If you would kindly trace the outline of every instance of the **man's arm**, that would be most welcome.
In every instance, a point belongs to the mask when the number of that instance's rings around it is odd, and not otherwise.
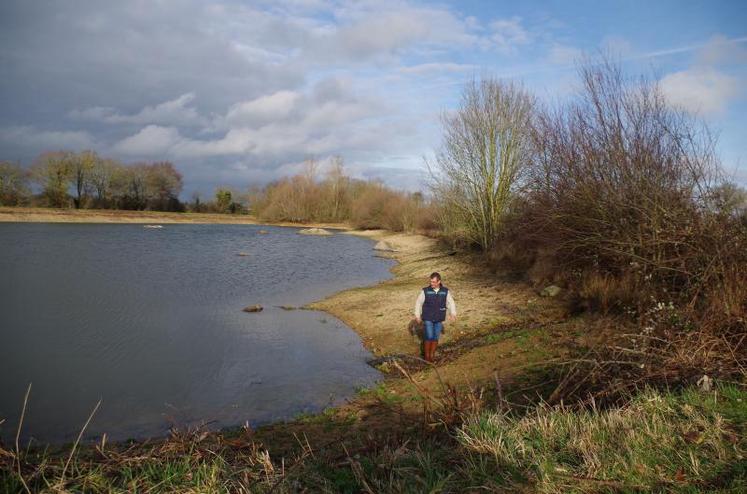
[[[425,295],[422,289],[417,299],[415,304],[414,313],[415,317],[419,324],[421,322],[422,310],[423,305],[425,300]]]
[[[447,303],[447,308],[450,314],[450,318],[452,321],[456,320],[457,313],[456,308],[455,302],[452,296],[451,292],[450,290],[447,294],[446,305]]]

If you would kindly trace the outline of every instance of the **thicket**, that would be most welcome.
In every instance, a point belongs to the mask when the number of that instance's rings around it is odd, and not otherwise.
[[[309,160],[303,173],[275,181],[262,188],[251,191],[248,199],[251,211],[261,219],[267,221],[285,221],[302,223],[317,222],[346,222],[357,228],[382,228],[394,231],[406,231],[433,228],[433,221],[429,218],[428,209],[422,194],[394,190],[377,181],[366,181],[352,178],[345,174],[341,158],[332,158],[325,173],[320,172],[318,163]]]
[[[487,197],[498,195],[505,186],[494,177],[513,175],[497,225],[477,225],[483,230],[474,235],[475,222],[461,222],[455,213],[440,219],[442,231],[453,244],[468,239],[497,265],[525,273],[536,285],[558,284],[568,289],[570,310],[589,309],[616,317],[612,345],[570,370],[554,398],[605,390],[616,393],[652,382],[667,383],[692,382],[704,375],[744,379],[747,360],[747,205],[745,192],[722,178],[715,150],[716,140],[705,124],[686,112],[669,104],[655,80],[627,77],[617,64],[601,61],[580,67],[580,91],[568,102],[550,107],[533,106],[529,125],[505,115],[469,134],[462,115],[484,122],[473,114],[488,111],[482,101],[490,97],[497,108],[504,108],[515,87],[497,84],[469,85],[458,115],[444,121],[444,149],[436,166],[436,193],[464,195],[463,190],[477,189],[469,197],[471,210],[484,211]],[[507,170],[510,155],[517,142],[526,144],[520,171]],[[485,156],[485,148],[494,152],[496,167]],[[463,174],[465,168],[476,171],[477,180]],[[480,92],[480,104],[475,104],[474,91]],[[455,141],[463,145],[453,152]]]

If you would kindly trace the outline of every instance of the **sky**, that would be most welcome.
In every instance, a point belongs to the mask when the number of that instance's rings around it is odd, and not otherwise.
[[[348,174],[360,178],[375,178],[400,189],[423,190],[428,177],[424,162],[438,148],[441,136],[440,115],[458,106],[461,89],[470,79],[488,76],[521,82],[542,100],[554,105],[572,96],[577,88],[576,66],[583,57],[607,53],[619,60],[627,74],[657,77],[669,101],[702,118],[719,137],[718,151],[726,174],[747,185],[747,1],[630,0],[626,1],[472,1],[434,2],[395,0],[358,1],[298,0],[281,1],[127,0],[116,1],[2,0],[0,10],[0,158],[27,165],[43,151],[95,149],[100,155],[128,162],[171,160],[184,175],[184,198],[195,192],[210,196],[216,186],[226,186],[241,190],[301,171],[305,160],[313,158],[323,164],[332,156],[342,156]]]

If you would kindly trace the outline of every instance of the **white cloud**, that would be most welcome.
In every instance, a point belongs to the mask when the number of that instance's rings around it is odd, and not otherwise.
[[[225,118],[226,122],[230,125],[247,125],[254,126],[258,124],[267,123],[272,121],[285,119],[292,111],[300,98],[300,93],[293,91],[279,91],[270,95],[260,97],[255,99],[234,104],[229,110]]]
[[[162,156],[170,153],[173,147],[183,139],[177,129],[172,127],[163,127],[155,125],[148,125],[135,134],[124,139],[115,144],[113,148],[116,152],[122,153],[127,155],[142,156]]]
[[[490,22],[490,27],[492,31],[491,40],[495,48],[500,52],[507,54],[515,52],[519,46],[528,44],[531,40],[529,33],[523,28],[521,18],[515,17],[509,19],[501,19]]]
[[[696,66],[687,70],[673,73],[666,76],[661,80],[662,89],[669,101],[692,112],[707,115],[721,114],[730,100],[739,94],[740,85],[737,79],[710,67]]]

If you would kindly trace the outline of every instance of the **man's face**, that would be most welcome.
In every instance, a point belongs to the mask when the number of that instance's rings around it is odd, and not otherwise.
[[[430,280],[430,284],[431,288],[435,289],[439,287],[440,287],[441,281],[437,278],[431,278]]]

